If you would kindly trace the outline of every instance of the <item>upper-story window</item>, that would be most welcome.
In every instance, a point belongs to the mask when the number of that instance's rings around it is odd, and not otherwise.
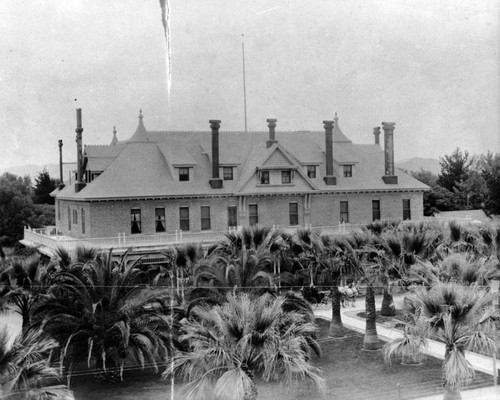
[[[343,176],[346,177],[352,177],[352,165],[344,165],[343,168]]]
[[[261,173],[260,183],[263,184],[269,184],[269,180],[270,172],[269,170],[262,170]]]
[[[291,183],[291,171],[289,170],[283,170],[281,173],[281,178],[282,184],[287,184]]]
[[[308,178],[315,179],[316,177],[316,166],[314,165],[311,165],[307,166],[307,174]]]
[[[223,180],[233,180],[233,167],[223,167]]]
[[[190,173],[189,168],[185,167],[181,167],[180,169],[179,167],[179,181],[189,181],[190,179]]]

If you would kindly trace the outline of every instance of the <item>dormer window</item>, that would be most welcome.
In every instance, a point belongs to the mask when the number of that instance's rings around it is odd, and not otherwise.
[[[282,184],[290,184],[291,182],[291,171],[289,170],[283,170],[281,173],[281,178]]]
[[[185,167],[181,167],[180,169],[179,167],[179,181],[189,181],[189,168]]]
[[[269,170],[262,170],[261,172],[260,183],[263,184],[269,184],[269,178],[270,174]]]
[[[232,180],[234,179],[233,174],[233,167],[223,167],[223,180]]]
[[[344,165],[343,168],[343,176],[346,177],[352,177],[352,165]]]
[[[307,166],[307,174],[308,178],[315,179],[316,177],[316,166],[314,165],[311,165]]]

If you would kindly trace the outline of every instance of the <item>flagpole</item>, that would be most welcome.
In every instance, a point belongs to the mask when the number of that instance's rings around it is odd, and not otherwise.
[[[242,49],[243,79],[243,84],[244,104],[244,122],[245,132],[247,132],[247,114],[246,93],[246,84],[245,63],[245,59],[244,38],[244,34],[242,34]]]

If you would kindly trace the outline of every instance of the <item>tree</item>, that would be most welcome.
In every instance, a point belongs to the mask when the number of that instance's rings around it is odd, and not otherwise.
[[[171,364],[164,374],[165,379],[173,374],[187,381],[183,391],[187,399],[256,400],[258,395],[255,379],[257,374],[265,381],[279,381],[288,386],[307,378],[322,387],[323,381],[319,374],[319,370],[310,363],[310,350],[320,353],[319,346],[315,338],[317,331],[317,325],[304,319],[303,315],[293,312],[283,312],[283,305],[286,299],[268,294],[257,297],[244,293],[238,295],[228,294],[226,304],[210,307],[197,305],[189,318],[182,321],[181,340],[186,342],[189,350],[175,353]]]
[[[489,151],[486,155],[482,155],[478,163],[481,174],[485,181],[488,188],[489,194],[485,207],[487,211],[493,214],[500,214],[500,153],[493,154]]]
[[[484,208],[489,197],[489,189],[486,181],[482,175],[477,170],[471,170],[464,181],[457,184],[456,193],[459,197],[462,204],[464,204],[466,209],[480,209]]]
[[[53,214],[48,214],[44,208],[33,204],[31,182],[28,176],[22,178],[9,173],[4,173],[0,178],[0,246],[9,246],[23,238],[23,227],[30,226],[35,228],[53,224],[54,219]]]
[[[444,399],[460,399],[460,389],[472,381],[475,371],[465,357],[465,350],[490,354],[496,353],[500,346],[500,339],[496,331],[495,324],[492,318],[496,316],[491,310],[491,304],[499,295],[484,290],[481,286],[475,285],[465,286],[451,282],[449,283],[438,283],[429,289],[425,288],[419,288],[410,301],[413,309],[415,333],[418,329],[422,336],[443,343],[445,347],[445,354],[443,362],[443,382],[445,389]],[[407,350],[421,351],[421,346],[408,346]]]
[[[44,337],[41,331],[35,330],[23,333],[16,337],[11,345],[10,340],[11,333],[5,328],[0,331],[0,397],[12,400],[40,400],[44,399],[63,400],[74,400],[72,392],[65,385],[51,385],[60,378],[59,369],[50,365],[50,353],[59,347],[55,340]]]
[[[441,172],[438,176],[437,184],[438,184],[449,191],[453,193],[460,183],[465,181],[468,178],[474,159],[470,157],[468,151],[463,152],[457,147],[451,155],[446,155],[442,158],[440,158]]]
[[[421,167],[420,171],[413,171],[409,174],[413,177],[418,180],[432,188],[432,187],[436,186],[438,177],[433,173],[429,171],[422,168]]]
[[[157,370],[159,363],[166,359],[167,354],[175,340],[173,336],[174,322],[168,306],[169,298],[167,294],[151,290],[140,284],[143,272],[137,269],[135,263],[129,262],[124,257],[120,262],[112,261],[111,254],[83,264],[74,264],[65,272],[58,273],[54,278],[46,298],[36,310],[36,314],[43,329],[62,344],[61,363],[67,365],[70,373],[75,365],[83,361],[90,367],[96,368],[106,373],[111,372],[122,375],[124,363],[128,361],[134,362],[143,367],[147,364]]]
[[[56,189],[58,182],[54,179],[51,178],[45,167],[37,176],[35,179],[34,193],[34,197],[33,199],[35,204],[47,204],[54,205],[56,200],[49,194]]]

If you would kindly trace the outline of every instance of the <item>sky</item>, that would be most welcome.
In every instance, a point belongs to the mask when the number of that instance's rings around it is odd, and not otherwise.
[[[337,111],[341,129],[354,143],[373,143],[373,128],[385,121],[395,121],[395,160],[417,157],[437,158],[450,153],[457,147],[475,154],[500,151],[499,51],[500,3],[495,0],[316,0],[308,2],[293,0],[169,0],[172,79],[170,96],[167,91],[166,46],[159,0],[1,0],[0,5],[0,140],[0,170],[29,163],[41,165],[58,162],[58,138],[63,140],[64,162],[76,160],[75,127],[75,108],[82,108],[84,144],[110,144],[114,125],[120,141],[129,138],[137,128],[139,109],[143,110],[145,127],[149,130],[209,130],[209,118],[222,120],[221,131],[244,131],[242,34],[244,34],[248,131],[266,131],[266,118],[277,118],[277,130],[323,130],[322,120],[331,120]]]

